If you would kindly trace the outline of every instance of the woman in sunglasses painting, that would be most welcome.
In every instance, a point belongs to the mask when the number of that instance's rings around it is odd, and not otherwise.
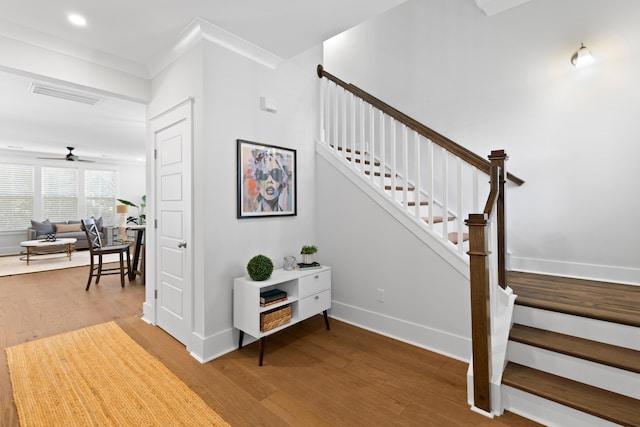
[[[252,204],[252,210],[255,212],[273,212],[292,211],[289,193],[289,185],[291,177],[291,171],[289,166],[287,157],[273,150],[253,150],[251,158],[249,160],[249,172],[247,177],[249,181],[249,190],[253,197]]]

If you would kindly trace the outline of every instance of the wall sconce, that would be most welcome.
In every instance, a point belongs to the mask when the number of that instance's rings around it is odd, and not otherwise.
[[[594,60],[589,50],[585,47],[582,42],[580,48],[572,55],[571,60],[572,64],[577,67],[581,67],[592,63]]]

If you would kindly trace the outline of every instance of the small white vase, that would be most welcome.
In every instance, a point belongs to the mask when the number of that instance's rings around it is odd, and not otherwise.
[[[313,263],[313,254],[302,254],[302,263],[305,264],[309,264]]]

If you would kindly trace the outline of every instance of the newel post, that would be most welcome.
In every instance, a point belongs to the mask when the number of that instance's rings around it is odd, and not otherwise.
[[[488,218],[487,214],[470,214],[468,220],[465,221],[469,229],[469,244],[471,296],[473,374],[474,382],[474,406],[486,412],[491,413],[490,388],[491,369],[490,356],[490,305],[489,284],[488,243],[486,233]]]
[[[498,283],[501,288],[506,289],[507,285],[506,272],[506,236],[505,191],[506,175],[505,164],[508,157],[504,150],[494,150],[488,157],[491,163],[492,169],[497,167],[498,173],[498,185],[499,191],[496,205],[497,235],[497,253],[498,275]]]

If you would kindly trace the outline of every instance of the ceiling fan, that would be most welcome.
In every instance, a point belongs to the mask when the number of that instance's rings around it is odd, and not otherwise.
[[[53,158],[45,158],[41,157],[38,159],[59,160],[72,161],[89,162],[93,162],[95,161],[81,159],[77,156],[73,154],[74,147],[67,146],[66,148],[70,151],[69,152],[65,157]]]

